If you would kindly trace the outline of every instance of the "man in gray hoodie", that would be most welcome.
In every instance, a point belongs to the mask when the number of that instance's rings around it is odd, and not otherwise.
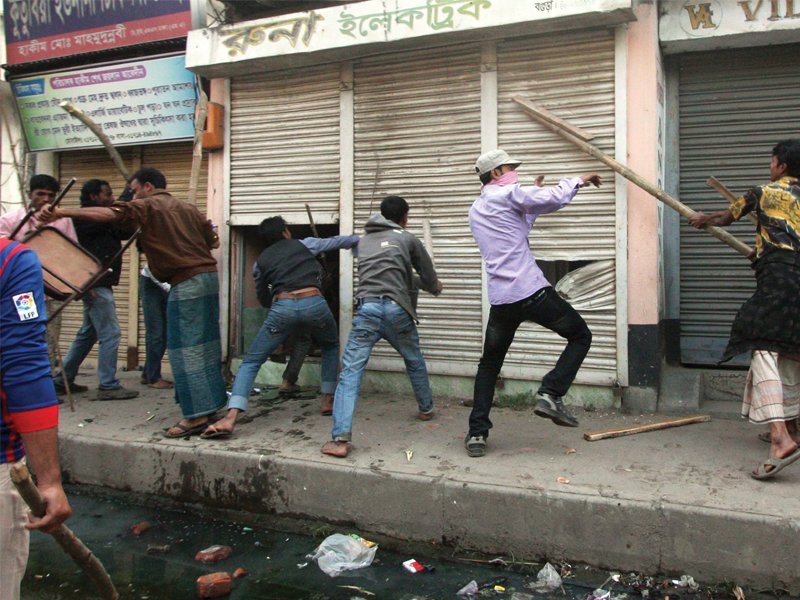
[[[334,399],[332,440],[323,446],[322,453],[338,457],[347,456],[352,435],[352,421],[364,371],[374,345],[382,338],[387,340],[403,357],[419,408],[418,419],[426,421],[433,417],[433,404],[426,364],[419,346],[419,338],[416,326],[416,302],[418,286],[436,296],[442,292],[442,284],[438,278],[431,259],[420,240],[404,229],[407,225],[409,208],[407,202],[399,196],[388,196],[381,202],[381,214],[372,215],[366,223],[365,234],[359,242],[357,311],[342,359],[342,366]]]

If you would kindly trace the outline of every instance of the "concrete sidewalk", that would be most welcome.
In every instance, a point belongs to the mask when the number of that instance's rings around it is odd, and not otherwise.
[[[769,447],[755,437],[760,430],[739,419],[718,419],[702,424],[594,442],[583,441],[582,432],[666,419],[664,415],[629,416],[611,412],[577,412],[580,429],[558,427],[527,410],[495,409],[486,457],[469,459],[463,447],[469,409],[454,400],[437,400],[435,420],[425,423],[415,420],[416,405],[412,397],[363,396],[357,408],[350,456],[340,460],[320,454],[320,446],[330,438],[331,418],[319,415],[319,399],[298,399],[268,405],[253,397],[250,409],[229,440],[165,439],[160,432],[180,418],[171,390],[159,391],[138,384],[139,373],[122,373],[123,385],[143,392],[138,399],[112,402],[89,401],[94,392],[74,395],[75,413],[62,404],[60,433],[63,468],[69,481],[163,496],[191,503],[326,522],[357,531],[523,559],[561,558],[615,570],[691,575],[708,584],[725,580],[762,589],[776,587],[800,593],[800,462],[786,468],[773,480],[759,483],[748,476]],[[78,383],[89,383],[91,377],[79,376]]]

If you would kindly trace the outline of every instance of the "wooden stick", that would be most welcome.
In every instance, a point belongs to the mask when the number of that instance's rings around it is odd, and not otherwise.
[[[80,121],[90,129],[101,142],[109,154],[116,167],[122,175],[127,183],[130,179],[131,174],[126,167],[119,153],[113,145],[110,139],[94,121],[87,115],[68,101],[62,101],[58,106]]]
[[[423,219],[423,241],[425,248],[430,256],[431,260],[435,268],[435,261],[431,229],[430,221],[427,219]]]
[[[716,190],[727,200],[730,205],[736,202],[737,198],[722,182],[712,175],[707,181],[706,184]],[[759,223],[756,217],[752,212],[748,214],[749,219],[754,223]]]
[[[696,415],[694,416],[684,417],[642,425],[634,425],[626,427],[589,432],[584,433],[584,439],[588,441],[595,441],[608,438],[614,438],[646,432],[659,430],[691,424],[711,421],[710,415]]]
[[[119,596],[110,577],[100,561],[67,526],[61,524],[49,533],[69,556],[85,571],[95,584],[101,597],[105,600],[118,600]],[[26,465],[22,463],[16,463],[11,467],[10,476],[15,486],[33,514],[38,517],[44,516],[46,512],[45,504],[38,489],[33,483]]]
[[[516,95],[512,99],[520,105],[527,114],[548,129],[570,141],[582,150],[600,161],[615,171],[686,218],[694,216],[696,212],[658,187],[649,182],[627,167],[623,165],[557,123],[552,122],[542,113],[543,109],[532,102],[524,96]],[[754,255],[754,250],[723,229],[718,227],[705,225],[704,229],[712,235],[746,257]]]
[[[196,200],[200,170],[203,156],[202,141],[207,115],[207,107],[208,101],[207,96],[198,83],[198,87],[200,91],[195,118],[195,127],[192,158],[188,196],[188,202],[192,204],[196,205]]]

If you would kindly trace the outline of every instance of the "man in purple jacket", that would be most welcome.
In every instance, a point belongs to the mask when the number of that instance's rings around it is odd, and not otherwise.
[[[538,401],[534,411],[538,416],[551,419],[557,425],[576,427],[579,421],[564,408],[562,399],[572,383],[591,345],[591,333],[583,319],[554,289],[546,279],[530,251],[528,237],[537,216],[557,211],[572,200],[580,188],[590,183],[599,187],[602,178],[596,173],[563,179],[554,187],[541,187],[543,178],[537,178],[536,185],[524,187],[518,184],[517,168],[522,162],[513,159],[503,150],[497,149],[481,155],[477,160],[475,169],[482,183],[481,194],[469,211],[469,223],[485,264],[489,299],[491,307],[485,335],[484,347],[474,385],[474,398],[465,445],[469,457],[484,456],[489,429],[493,426],[489,418],[497,378],[517,329],[525,321],[534,322],[555,332],[568,341],[554,368],[544,376],[537,395]]]

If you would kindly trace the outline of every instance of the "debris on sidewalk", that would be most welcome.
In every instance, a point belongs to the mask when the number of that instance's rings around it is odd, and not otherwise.
[[[232,574],[233,579],[238,579],[246,576],[249,574],[247,570],[241,567],[240,567],[234,570],[233,575]]]
[[[200,576],[196,581],[198,597],[204,599],[221,597],[230,594],[232,581],[229,573],[225,572],[218,572]]]
[[[214,545],[197,552],[195,556],[195,560],[205,563],[211,563],[227,559],[233,552],[232,548],[228,546]]]
[[[334,534],[327,537],[308,558],[316,561],[320,569],[329,576],[335,577],[345,571],[360,569],[372,565],[378,545],[355,534],[350,535]]]
[[[149,530],[152,526],[151,522],[146,521],[142,521],[142,522],[135,524],[131,526],[130,530],[134,536],[138,537],[145,532]]]
[[[562,476],[557,478],[557,482],[561,484],[568,484],[570,483],[570,479]]]
[[[407,461],[409,462],[412,460],[413,454],[413,450],[408,449],[404,451],[406,452],[405,453]]]

